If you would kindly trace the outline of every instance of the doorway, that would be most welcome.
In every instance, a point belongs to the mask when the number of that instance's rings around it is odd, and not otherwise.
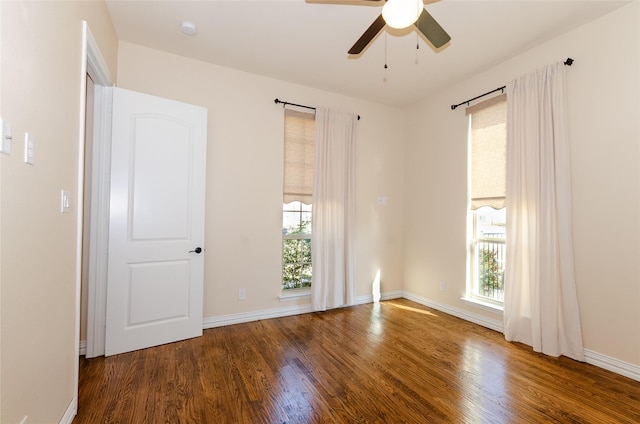
[[[204,257],[204,207],[207,131],[207,109],[202,107],[113,87],[105,64],[101,60],[96,45],[94,53],[98,58],[91,62],[91,34],[86,27],[87,57],[86,81],[84,87],[84,135],[79,146],[78,207],[78,287],[79,295],[78,340],[86,335],[86,345],[77,350],[88,358],[151,346],[201,335]],[[164,271],[153,271],[161,265]]]
[[[107,184],[110,144],[110,91],[114,81],[86,21],[83,23],[84,67],[82,74],[81,107],[78,172],[77,261],[77,281],[76,318],[77,352],[93,356],[97,356],[104,352],[104,322],[99,322],[101,311],[100,289],[93,288],[101,284],[89,284],[89,281],[98,282],[106,278],[106,257],[99,252],[106,252],[108,221],[108,188]],[[86,344],[80,344],[81,338],[86,340]]]

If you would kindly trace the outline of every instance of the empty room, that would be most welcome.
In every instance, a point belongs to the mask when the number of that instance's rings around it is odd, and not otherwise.
[[[637,423],[640,413],[640,1],[454,0],[23,1],[0,0],[0,422],[9,424],[62,423],[579,423]]]

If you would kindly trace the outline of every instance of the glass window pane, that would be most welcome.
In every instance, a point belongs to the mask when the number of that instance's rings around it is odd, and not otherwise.
[[[475,210],[476,224],[476,237],[495,237],[504,238],[506,235],[506,208],[504,208],[497,210],[490,207],[483,207]]]
[[[312,216],[311,212],[302,212],[300,217],[301,221],[300,224],[300,228],[301,232],[309,234],[311,234],[312,220]]]
[[[474,239],[475,243],[475,259],[476,267],[475,272],[477,276],[475,294],[482,297],[499,302],[503,301],[504,291],[504,286],[506,223],[506,208],[496,210],[489,207],[483,207],[474,211],[475,229]]]
[[[287,289],[305,287],[310,287],[311,283],[311,239],[285,239],[283,242],[283,289]]]
[[[300,229],[300,216],[299,212],[283,212],[283,234],[288,234],[293,233]]]
[[[305,265],[301,268],[301,279],[300,279],[302,287],[311,287],[312,270],[310,262],[309,264]]]
[[[283,210],[286,211],[297,211],[301,210],[301,207],[302,203],[297,201],[293,201],[295,202],[285,203],[283,205]]]

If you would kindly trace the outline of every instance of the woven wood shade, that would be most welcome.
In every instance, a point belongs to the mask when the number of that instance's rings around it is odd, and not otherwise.
[[[466,114],[470,115],[471,137],[471,209],[477,209],[484,206],[500,209],[505,207],[506,155],[506,95],[500,95],[466,109]]]
[[[311,204],[314,172],[315,148],[315,114],[302,112],[285,108],[284,131],[284,172],[283,203],[289,203],[295,201],[299,201],[306,204]]]

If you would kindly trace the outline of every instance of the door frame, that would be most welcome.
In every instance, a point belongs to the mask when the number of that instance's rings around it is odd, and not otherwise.
[[[87,288],[87,301],[86,346],[85,353],[88,358],[104,355],[105,348],[106,302],[108,255],[110,179],[111,136],[112,90],[111,85],[100,85],[96,83],[95,88],[93,144],[91,186],[90,222],[86,223],[79,222],[80,228],[90,232],[90,239],[89,248],[82,253],[89,255],[89,264]],[[79,221],[83,220],[79,215]],[[83,158],[79,160],[84,163]]]
[[[104,308],[105,299],[101,294],[101,285],[106,292],[106,248],[108,241],[108,232],[104,233],[105,225],[108,231],[108,189],[110,142],[110,127],[111,103],[110,92],[113,80],[108,67],[86,21],[82,21],[82,42],[80,84],[77,192],[76,287],[75,336],[75,386],[74,401],[77,409],[79,378],[80,328],[83,244],[83,230],[88,228],[92,235],[89,252],[90,258],[88,292],[87,346],[94,354],[100,349],[98,344],[101,339],[104,352],[104,328],[100,323],[105,321]],[[94,147],[92,185],[92,204],[90,224],[84,229],[84,216],[85,128],[87,94],[86,89],[86,74],[91,76],[95,84],[94,129],[93,143]],[[103,311],[101,319],[98,311]]]

